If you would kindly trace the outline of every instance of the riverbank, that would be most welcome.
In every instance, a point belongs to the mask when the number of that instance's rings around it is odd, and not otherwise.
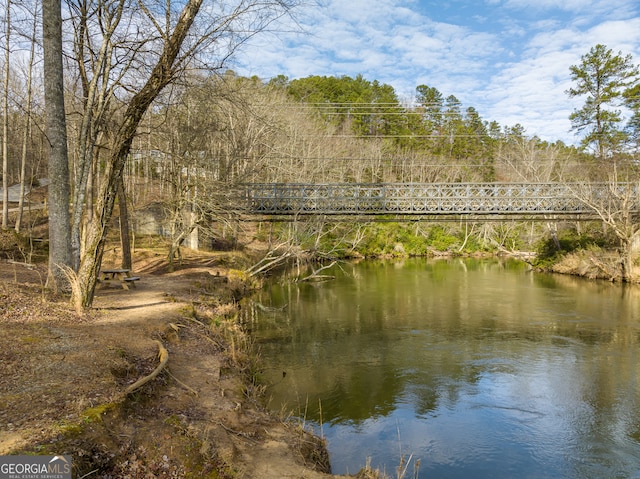
[[[631,264],[631,270],[627,277],[623,274],[624,270],[622,259],[618,252],[596,248],[590,249],[581,249],[565,253],[547,261],[541,260],[530,263],[536,270],[541,272],[575,276],[591,280],[604,280],[612,282],[624,282],[632,284],[640,284],[640,265],[635,262]]]
[[[296,423],[288,423],[267,413],[261,405],[261,388],[251,380],[256,368],[250,342],[236,322],[236,300],[248,291],[248,283],[233,266],[242,260],[233,253],[200,255],[186,259],[175,272],[167,272],[166,263],[159,255],[138,253],[134,269],[141,279],[135,289],[106,288],[97,291],[94,308],[79,318],[62,297],[54,297],[44,290],[45,267],[4,262],[0,275],[0,343],[0,454],[68,454],[73,457],[75,477],[162,478],[271,478],[294,477],[316,479],[330,478],[328,457],[322,441]],[[153,373],[163,358],[168,360],[156,378],[127,394],[137,380]]]
[[[77,477],[157,477],[268,478],[295,477],[315,479],[330,477],[328,455],[322,441],[299,426],[268,414],[261,405],[261,387],[253,382],[257,369],[250,342],[236,322],[237,302],[255,287],[240,271],[248,265],[242,253],[186,253],[182,263],[171,273],[162,252],[137,250],[134,271],[142,278],[135,289],[127,291],[116,288],[98,289],[94,308],[79,318],[62,297],[55,297],[45,290],[46,266],[5,261],[0,268],[0,400],[0,454],[28,453],[73,455]],[[585,251],[579,259],[569,256],[553,267],[559,272],[596,278],[595,252]],[[160,363],[158,356],[161,344],[168,357],[166,366],[154,380],[127,395],[126,390],[139,379],[151,374]],[[118,259],[115,251],[107,252],[105,266],[117,266]],[[371,471],[359,477],[377,477]]]

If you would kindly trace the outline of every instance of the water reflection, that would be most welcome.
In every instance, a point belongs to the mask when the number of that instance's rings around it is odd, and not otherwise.
[[[638,289],[601,282],[593,283],[574,278],[534,274],[519,262],[474,260],[429,261],[416,259],[395,262],[366,262],[343,266],[335,281],[319,284],[274,284],[254,299],[263,305],[288,306],[282,311],[265,312],[257,308],[247,308],[246,321],[260,344],[272,407],[277,411],[283,405],[316,424],[322,423],[336,473],[355,473],[370,455],[374,463],[392,473],[403,452],[420,458],[423,477],[568,477],[640,477],[640,417]]]

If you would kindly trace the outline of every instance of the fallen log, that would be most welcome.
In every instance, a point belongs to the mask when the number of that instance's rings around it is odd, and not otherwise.
[[[276,307],[266,306],[258,302],[254,302],[254,303],[259,310],[266,312],[281,312],[285,310],[288,305],[288,303],[280,307]]]
[[[331,275],[320,275],[319,273],[334,266],[338,262],[334,261],[330,265],[321,267],[317,270],[313,271],[313,273],[299,280],[300,281],[312,282],[315,281],[327,281],[335,279],[335,276]]]

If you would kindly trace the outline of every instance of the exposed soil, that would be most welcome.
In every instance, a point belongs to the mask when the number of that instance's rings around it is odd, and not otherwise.
[[[9,262],[0,262],[0,454],[32,453],[73,455],[75,478],[181,478],[185,477],[238,478],[334,478],[328,472],[328,457],[320,440],[297,425],[284,422],[266,413],[260,404],[260,387],[250,381],[256,365],[248,342],[235,318],[238,297],[245,293],[246,283],[232,267],[235,260],[232,253],[187,258],[178,271],[169,274],[165,261],[155,254],[139,255],[133,271],[141,278],[136,288],[128,291],[115,287],[97,289],[94,308],[81,317],[74,313],[64,297],[56,297],[44,290],[45,268]],[[168,364],[157,377],[130,394],[125,394],[126,388],[158,367],[159,344],[168,350]]]

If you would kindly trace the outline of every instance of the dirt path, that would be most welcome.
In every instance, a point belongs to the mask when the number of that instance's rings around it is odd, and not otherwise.
[[[264,412],[256,398],[256,394],[243,378],[241,351],[233,348],[218,334],[194,317],[194,292],[202,288],[203,281],[221,271],[201,270],[168,275],[143,274],[136,288],[128,291],[112,288],[97,290],[93,312],[85,317],[69,320],[68,307],[62,303],[54,307],[39,296],[38,277],[31,272],[19,275],[15,269],[1,276],[0,324],[0,454],[31,451],[72,454],[78,477],[93,471],[90,477],[210,477],[249,478],[273,479],[290,478],[316,479],[334,477],[318,471],[329,462],[317,439],[294,425],[286,425]],[[157,365],[158,342],[166,347],[169,357],[166,370],[142,389],[126,396],[122,392],[135,380],[150,373]]]

